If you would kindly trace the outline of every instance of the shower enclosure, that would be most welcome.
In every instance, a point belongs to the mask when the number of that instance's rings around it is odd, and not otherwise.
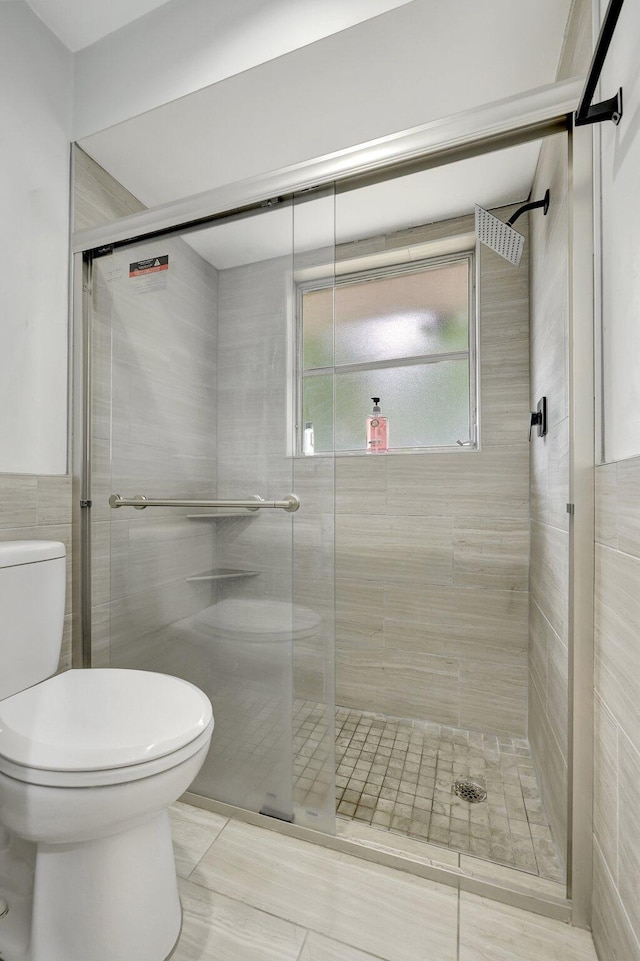
[[[312,246],[314,269],[333,270],[333,197],[316,195],[311,201],[274,203],[251,215],[219,221],[204,228],[116,247],[93,261],[93,489],[94,623],[104,617],[105,646],[94,633],[94,663],[175,674],[203,688],[215,706],[216,741],[192,790],[239,807],[332,832],[334,818],[333,775],[333,461],[324,457],[321,474],[300,452],[300,430],[290,381],[295,363],[293,325],[294,285]],[[313,751],[298,758],[299,730]]]
[[[364,153],[357,179],[350,170],[293,170],[206,201],[164,226],[144,214],[130,219],[77,237],[86,270],[84,505],[84,614],[85,664],[175,673],[201,687],[212,699],[216,724],[210,755],[191,790],[193,800],[312,829],[369,857],[412,858],[425,871],[449,871],[547,902],[545,910],[562,915],[571,826],[571,588],[568,442],[572,404],[568,375],[570,219],[566,117],[554,107],[543,122],[538,107],[533,129],[445,163],[421,161],[412,141],[405,167],[387,167]],[[526,198],[550,190],[549,216],[534,211],[517,222],[526,244],[519,267],[476,243],[473,209],[479,202],[504,224]],[[367,454],[364,429],[374,395],[389,418],[389,453]],[[549,438],[528,440],[530,414],[543,395],[549,404]],[[481,191],[492,167],[503,187],[498,201]],[[312,456],[303,441],[311,423],[316,440]],[[447,177],[465,186],[452,203]]]

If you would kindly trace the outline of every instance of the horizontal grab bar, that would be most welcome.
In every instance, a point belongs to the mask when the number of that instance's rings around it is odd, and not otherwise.
[[[247,499],[208,500],[172,499],[160,499],[148,498],[143,495],[136,495],[132,498],[124,498],[118,494],[110,494],[109,503],[111,508],[130,507],[140,510],[150,507],[201,508],[242,508],[252,511],[268,508],[273,509],[281,509],[291,513],[298,510],[300,502],[297,496],[293,494],[286,495],[282,501],[268,501],[255,494]]]

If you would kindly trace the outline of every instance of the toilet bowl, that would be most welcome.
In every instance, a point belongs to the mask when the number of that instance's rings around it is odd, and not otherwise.
[[[181,916],[167,807],[188,788],[207,755],[213,728],[212,704],[198,688],[178,678],[149,672],[111,669],[72,670],[43,680],[34,676],[35,656],[28,674],[36,682],[0,699],[0,901],[9,908],[0,921],[0,958],[12,961],[163,961],[171,954],[180,934]],[[43,560],[32,546],[11,552],[0,544],[0,618],[8,610],[0,645],[25,643],[25,634],[15,636],[18,605],[13,590],[26,577],[33,581],[34,570],[20,571],[7,590],[3,577],[9,567],[40,568],[45,564],[64,564],[63,545],[42,544]],[[38,628],[26,631],[27,648],[37,641]],[[23,657],[16,661],[21,686],[26,678]],[[44,571],[45,576],[55,575],[60,586],[59,570]],[[8,557],[20,559],[17,565],[6,563]]]

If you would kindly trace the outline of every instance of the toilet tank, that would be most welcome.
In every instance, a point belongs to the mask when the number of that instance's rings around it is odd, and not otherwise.
[[[0,700],[19,692],[54,674],[58,667],[62,641],[65,604],[65,591],[66,553],[64,543],[33,540],[0,543]]]

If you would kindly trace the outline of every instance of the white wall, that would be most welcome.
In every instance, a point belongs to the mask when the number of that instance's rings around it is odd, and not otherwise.
[[[605,461],[612,462],[640,454],[640,182],[640,73],[638,69],[638,44],[640,40],[640,5],[628,1],[623,7],[603,73],[601,88],[603,98],[608,98],[623,86],[623,118],[618,128],[611,123],[601,124],[602,148],[602,256]]]
[[[271,60],[389,10],[407,4],[411,0],[234,0],[221,3],[210,0],[172,0],[146,16],[113,33],[78,53],[74,135],[77,139]]]
[[[0,128],[3,137],[0,158],[0,406],[0,473],[65,474],[67,455],[68,219],[69,148],[72,101],[72,56],[21,0],[0,3]]]
[[[279,58],[272,39],[285,31],[286,16],[301,31],[310,9],[321,7],[325,0],[293,0],[297,14],[293,17],[292,0],[278,0],[269,4],[269,27],[261,17],[242,25],[233,21],[220,34],[222,49],[205,29],[199,38],[191,28],[186,57],[179,29],[168,37],[158,15],[172,9],[172,3],[78,54],[75,136],[79,138],[195,91],[212,91],[205,122],[216,135],[214,183],[223,183],[353,145],[548,83],[554,78],[570,0],[514,4],[512,0],[495,0],[488,6],[473,0],[415,0],[312,43],[310,34],[300,50],[293,41]],[[247,55],[258,43],[273,49],[253,65]],[[179,123],[180,104],[169,120],[170,124]],[[154,24],[154,32],[140,36],[145,24]]]

